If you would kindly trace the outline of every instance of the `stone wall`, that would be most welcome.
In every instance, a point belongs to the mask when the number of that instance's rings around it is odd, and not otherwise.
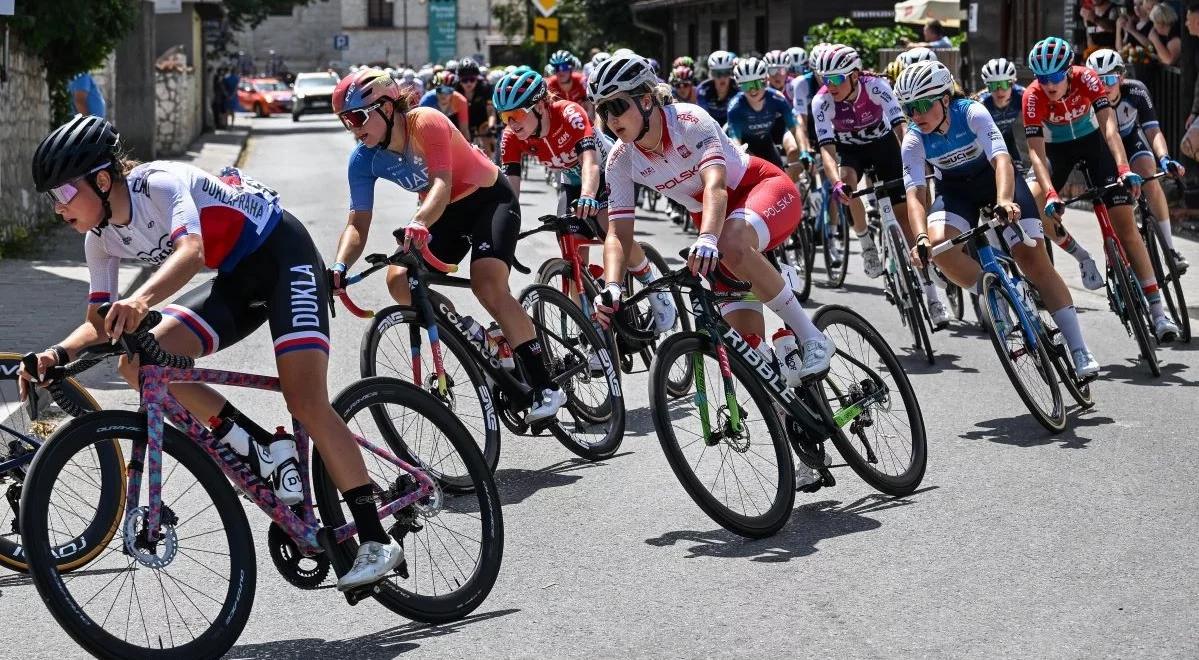
[[[156,109],[156,142],[159,157],[168,157],[184,153],[191,142],[199,135],[201,128],[196,110],[200,101],[197,96],[196,74],[192,71],[187,72],[171,71],[155,71]]]
[[[30,229],[49,220],[52,209],[45,195],[37,194],[33,185],[30,162],[36,147],[50,129],[50,106],[44,68],[39,58],[26,52],[14,38],[10,43],[8,79],[0,88],[0,136],[4,157],[0,159],[0,243],[23,237]]]

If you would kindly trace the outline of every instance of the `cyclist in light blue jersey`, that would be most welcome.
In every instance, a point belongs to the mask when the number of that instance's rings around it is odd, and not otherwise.
[[[798,151],[797,124],[785,97],[775,90],[767,87],[767,65],[756,58],[746,58],[734,68],[734,77],[742,91],[730,102],[726,132],[736,141],[746,145],[748,152],[772,163],[782,169],[786,169],[775,143],[772,129],[776,121],[782,121],[786,131],[782,140],[784,148],[788,153],[788,160],[793,161]]]

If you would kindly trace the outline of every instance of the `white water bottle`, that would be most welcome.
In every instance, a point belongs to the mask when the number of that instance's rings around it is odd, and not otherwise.
[[[777,371],[779,368],[775,354],[773,350],[769,344],[763,341],[763,337],[751,333],[745,336],[745,340],[749,345],[760,353],[768,364]]]
[[[789,387],[795,387],[801,384],[800,372],[802,363],[802,355],[793,332],[785,327],[780,329],[772,336],[772,342],[774,346],[774,352],[780,366],[780,370]]]
[[[303,491],[302,482],[299,471],[298,454],[294,438],[282,426],[278,426],[268,451],[274,468],[273,473],[274,489],[277,496],[284,504],[290,506],[300,503],[303,499]]]
[[[477,344],[486,348],[485,331],[481,324],[472,317],[468,315],[461,317],[461,324],[465,327],[466,333],[469,339]]]

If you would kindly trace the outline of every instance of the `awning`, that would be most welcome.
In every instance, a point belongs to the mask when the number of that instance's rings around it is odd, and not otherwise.
[[[959,28],[963,15],[959,0],[905,0],[895,4],[895,22],[900,23],[918,24],[922,25],[932,19],[938,19],[945,27]]]

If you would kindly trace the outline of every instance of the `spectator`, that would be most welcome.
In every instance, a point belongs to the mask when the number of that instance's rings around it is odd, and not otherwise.
[[[1188,76],[1194,87],[1191,107],[1185,123],[1187,130],[1182,140],[1181,153],[1192,160],[1199,156],[1199,123],[1194,121],[1199,114],[1199,81],[1195,77],[1199,69],[1199,47],[1190,49],[1191,60],[1183,63],[1184,73]],[[1188,37],[1194,44],[1199,37],[1199,1],[1192,1],[1187,7],[1185,18],[1185,25]]]
[[[215,128],[226,128],[226,110],[227,98],[223,81],[226,71],[224,67],[220,67],[214,73],[212,81],[212,111]]]
[[[1117,50],[1122,50],[1127,47],[1140,46],[1147,49],[1152,49],[1153,47],[1149,40],[1149,33],[1152,29],[1152,21],[1150,17],[1150,12],[1161,0],[1133,0],[1133,14],[1122,14],[1117,21],[1117,31],[1116,36]]]
[[[234,126],[235,113],[239,106],[238,91],[240,80],[238,73],[233,69],[229,69],[222,81],[223,86],[226,97],[225,112],[226,126]]]
[[[1095,0],[1088,9],[1085,3],[1080,13],[1087,26],[1088,51],[1100,48],[1114,48],[1116,43],[1116,23],[1119,17],[1119,8],[1110,0]]]
[[[73,109],[79,114],[106,117],[106,104],[101,91],[89,72],[85,71],[72,78],[66,88],[71,98]]]
[[[923,26],[923,36],[925,41],[921,43],[913,44],[913,46],[924,46],[930,48],[951,48],[953,47],[946,33],[944,26],[936,19],[931,19]]]
[[[1178,16],[1174,9],[1167,4],[1162,3],[1155,6],[1151,11],[1150,15],[1153,27],[1149,34],[1149,39],[1153,46],[1154,52],[1158,60],[1164,65],[1174,65],[1178,60],[1181,54],[1181,31],[1178,22]]]

